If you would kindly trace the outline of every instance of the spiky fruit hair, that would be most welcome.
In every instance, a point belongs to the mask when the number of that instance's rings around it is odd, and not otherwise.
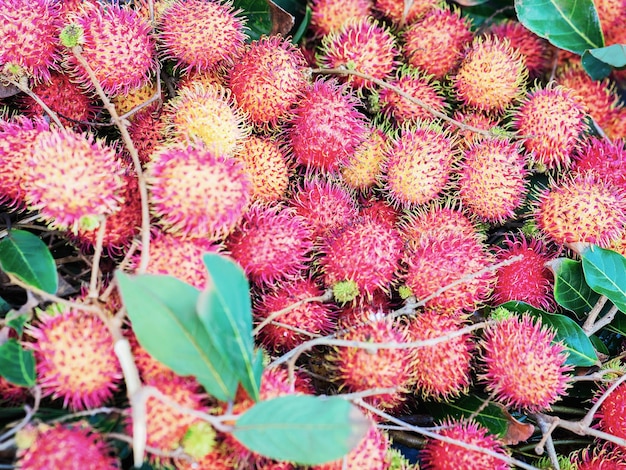
[[[604,139],[591,136],[584,141],[576,153],[574,162],[572,166],[572,171],[578,173],[592,172],[598,175],[600,178],[626,190],[626,149],[622,140],[612,142]]]
[[[461,61],[464,48],[472,41],[473,35],[470,22],[467,18],[462,17],[459,9],[434,9],[428,13],[421,19],[408,26],[402,35],[404,42],[404,51],[408,64],[434,76],[439,81],[455,70]]]
[[[591,172],[570,176],[553,184],[539,195],[538,203],[534,214],[534,218],[540,230],[555,242],[561,244],[577,242],[588,242],[605,247],[620,237],[626,226],[626,194],[622,188],[602,179]]]
[[[116,470],[120,468],[118,459],[112,455],[112,451],[102,437],[84,422],[66,424],[56,423],[52,425],[40,424],[38,426],[30,425],[18,432],[16,439],[18,445],[17,460],[16,465],[22,470],[32,470],[70,468],[76,469],[83,468],[96,468],[100,470]]]
[[[162,108],[156,108],[149,106],[135,114],[134,118],[128,127],[129,134],[137,151],[140,162],[143,166],[149,161],[152,153],[154,151],[164,143],[164,135],[166,123],[164,119],[161,119],[162,113]]]
[[[105,8],[99,4],[86,6],[77,13],[73,20],[81,29],[82,33],[80,42],[84,59],[90,66],[103,89],[108,94],[115,95],[121,93],[128,93],[131,89],[140,87],[147,82],[156,68],[156,53],[155,44],[148,22],[133,9],[113,3]],[[87,89],[93,90],[94,86],[87,72],[72,53],[68,52],[65,59],[65,65],[75,80]]]
[[[345,23],[355,18],[366,18],[370,16],[373,4],[373,0],[345,0],[341,2],[334,0],[313,0],[310,2],[311,14],[311,18],[310,29],[315,37],[321,37],[337,31],[341,29]]]
[[[597,428],[604,432],[623,439],[626,438],[626,384],[622,383],[607,396],[602,403],[598,411],[594,417],[598,419]],[[604,390],[604,393],[608,387],[606,385],[599,390],[598,398]]]
[[[241,219],[248,206],[250,199],[251,184],[242,163],[236,159],[218,156],[205,147],[189,147],[172,145],[163,147],[153,153],[151,160],[148,164],[146,177],[150,192],[151,208],[159,223],[166,231],[179,234],[184,237],[208,238],[217,239],[229,233]]]
[[[24,166],[26,199],[29,209],[38,210],[42,218],[52,227],[76,232],[80,228],[95,227],[100,217],[111,215],[119,209],[121,199],[120,192],[123,186],[123,168],[114,148],[106,145],[103,141],[94,139],[92,135],[78,133],[65,129],[52,129],[38,135],[32,146],[32,153]]]
[[[513,315],[487,327],[480,343],[482,350],[481,359],[482,365],[479,377],[484,383],[487,391],[494,394],[496,400],[508,406],[533,412],[547,410],[566,393],[569,379],[568,373],[573,368],[565,364],[568,356],[564,344],[554,342],[556,330],[543,325],[540,318],[534,318],[526,313],[521,316]]]
[[[331,68],[345,67],[356,70],[380,80],[387,79],[397,64],[396,57],[399,51],[395,43],[395,39],[390,30],[370,17],[362,19],[355,19],[344,24],[341,29],[322,38],[321,51],[317,61],[324,67]],[[345,81],[357,90],[375,88],[375,84],[369,80],[352,75],[345,77]]]
[[[352,189],[364,191],[375,186],[380,178],[382,164],[385,157],[385,150],[388,143],[388,137],[384,130],[372,126],[365,138],[355,149],[341,169],[341,176],[346,185]]]
[[[177,66],[185,73],[193,71],[205,71],[223,67],[227,68],[233,64],[236,57],[242,49],[246,38],[245,25],[245,18],[239,15],[242,10],[235,10],[230,1],[221,2],[210,0],[176,0],[166,7],[158,22],[164,57],[175,61]]]
[[[437,0],[418,0],[411,3],[407,12],[406,5],[403,0],[374,0],[374,9],[384,17],[395,25],[401,28],[406,25],[413,24],[430,11],[441,8],[444,2]]]
[[[452,118],[462,123],[468,125],[487,131],[497,126],[499,122],[498,118],[492,114],[484,113],[475,109],[469,108],[462,108],[456,110]],[[458,137],[457,142],[458,147],[463,151],[467,149],[470,145],[475,144],[487,136],[451,124],[449,127]]]
[[[115,106],[116,110],[120,116],[124,115],[132,110],[145,103],[156,94],[157,90],[156,84],[149,81],[138,87],[130,89],[127,92],[118,94],[112,98],[112,102]],[[131,122],[137,114],[133,114],[128,118]]]
[[[443,437],[460,441],[459,445],[434,438],[429,438],[420,453],[425,470],[450,470],[455,469],[476,470],[490,469],[495,470],[506,470],[510,468],[506,461],[476,450],[469,449],[462,447],[462,443],[474,445],[500,454],[506,458],[508,454],[504,445],[497,437],[491,434],[484,426],[473,421],[461,421],[449,419],[441,424],[442,429],[437,433]]]
[[[569,455],[570,462],[574,465],[576,470],[626,470],[626,457],[620,448],[613,448],[606,445],[599,447],[587,447]]]
[[[551,55],[549,42],[538,36],[528,29],[522,23],[515,21],[508,20],[501,23],[492,25],[489,29],[489,33],[501,39],[507,39],[512,47],[518,49],[523,56],[530,78],[536,78],[541,76],[547,69],[550,63]]]
[[[248,116],[251,122],[260,127],[276,128],[278,124],[288,118],[293,108],[309,84],[306,71],[306,61],[301,51],[286,39],[276,36],[263,37],[257,41],[252,42],[238,58],[228,72],[228,83],[239,106]]]

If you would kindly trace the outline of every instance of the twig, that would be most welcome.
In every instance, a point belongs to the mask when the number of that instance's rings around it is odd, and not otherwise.
[[[33,214],[21,220],[14,223],[13,227],[23,226],[39,219],[40,215],[40,214],[36,213],[38,214]],[[6,237],[10,231],[9,227],[6,229],[0,230],[0,239]]]
[[[626,374],[624,374],[613,383],[599,398],[588,411],[584,418],[580,419],[580,425],[589,429],[596,413],[602,404],[610,394],[622,384],[626,379]]]
[[[194,458],[185,453],[183,449],[180,448],[172,451],[164,451],[158,448],[150,446],[146,446],[145,450],[151,454],[159,457],[175,459],[182,459],[190,461],[188,462],[193,462]],[[121,441],[131,444],[133,443],[133,438],[124,434],[118,433],[110,432],[104,434],[104,437]]]
[[[77,418],[88,416],[93,416],[99,414],[111,414],[115,413],[123,415],[127,414],[127,410],[123,409],[108,407],[101,407],[99,408],[89,409],[84,411],[68,414],[55,419],[48,422],[52,423],[63,422]]]
[[[61,128],[65,128],[64,127],[57,114],[52,110],[28,87],[27,83],[27,79],[24,75],[20,81],[16,81],[6,78],[9,83],[15,86],[21,91],[27,95],[35,101],[39,105],[55,124]]]
[[[106,231],[106,225],[107,221],[106,217],[103,217],[100,222],[97,234],[96,241],[92,263],[92,268],[88,294],[88,298],[95,299],[98,297],[98,279],[100,271],[99,267],[103,249],[104,236]]]
[[[588,314],[587,318],[582,327],[582,328],[589,337],[592,333],[588,333],[593,327],[593,326],[598,316],[601,312],[608,299],[605,295],[601,295],[596,303],[593,307]]]
[[[539,414],[534,415],[534,416],[539,427],[542,432],[542,437],[535,447],[535,451],[537,455],[542,455],[546,449],[551,462],[556,470],[560,469],[556,452],[552,438],[553,431],[558,427],[559,419],[553,419],[547,415]]]
[[[619,309],[614,305],[601,319],[597,321],[589,331],[586,331],[587,335],[589,336],[595,333],[612,322]]]

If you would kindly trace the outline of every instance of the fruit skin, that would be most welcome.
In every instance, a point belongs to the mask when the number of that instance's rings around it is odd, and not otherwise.
[[[626,386],[623,382],[612,392],[608,396],[602,403],[598,411],[594,417],[599,420],[596,427],[602,431],[626,440]],[[605,390],[609,387],[606,385]]]
[[[385,151],[388,141],[388,137],[385,131],[376,127],[372,126],[367,133],[366,137],[355,149],[349,159],[341,168],[341,175],[343,180],[348,187],[357,190],[366,191],[376,185],[381,176],[381,169],[383,161],[385,157]]]
[[[479,377],[485,384],[487,391],[495,394],[495,399],[507,406],[534,412],[544,411],[563,396],[568,386],[568,372],[572,370],[571,366],[566,365],[567,355],[564,344],[554,342],[556,331],[542,325],[540,318],[534,319],[526,313],[519,317],[514,315],[486,328],[481,342],[483,370]]]
[[[164,119],[161,119],[162,112],[162,108],[155,108],[149,106],[136,113],[128,128],[128,131],[135,147],[140,161],[143,167],[149,161],[152,153],[160,146],[164,144],[164,139],[163,135],[166,124]]]
[[[388,20],[400,28],[414,23],[431,11],[439,9],[444,3],[437,0],[417,0],[411,3],[407,12],[405,14],[405,3],[401,0],[374,0],[374,9]]]
[[[355,18],[359,19],[363,19],[370,16],[373,4],[373,0],[345,0],[341,2],[334,0],[313,0],[310,2],[311,14],[311,22],[309,27],[314,36],[318,38],[340,30],[345,24]]]
[[[499,470],[505,470],[510,468],[508,464],[502,460],[478,451],[466,449],[458,445],[446,442],[433,438],[429,438],[420,453],[423,465],[425,470],[482,470],[486,469]],[[449,419],[442,423],[443,430],[437,431],[439,435],[481,447],[499,453],[506,458],[507,452],[503,443],[499,440],[480,424],[472,421],[457,421]]]
[[[590,136],[584,141],[575,154],[575,159],[571,168],[572,172],[577,173],[593,172],[599,176],[602,180],[610,182],[626,191],[626,149],[622,141],[611,142],[594,136]]]
[[[571,462],[575,465],[576,470],[626,470],[626,460],[624,455],[619,448],[612,448],[606,444],[599,447],[587,447],[577,452],[572,453],[569,457]]]
[[[549,43],[544,39],[538,36],[524,26],[520,22],[508,20],[494,25],[489,28],[489,33],[501,39],[507,39],[512,47],[519,50],[523,57],[530,78],[538,78],[546,71],[550,64],[551,55]]]

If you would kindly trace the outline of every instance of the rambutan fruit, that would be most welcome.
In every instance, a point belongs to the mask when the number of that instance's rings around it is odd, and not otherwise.
[[[313,229],[313,240],[315,241],[328,235],[352,223],[358,214],[358,207],[353,195],[338,182],[329,178],[314,177],[305,179],[300,186],[294,192],[291,202],[298,215],[302,216]]]
[[[289,158],[285,145],[279,140],[272,137],[260,135],[251,135],[243,141],[241,146],[234,157],[243,162],[246,172],[249,176],[252,185],[251,194],[252,199],[267,202],[279,201],[284,197],[289,186],[289,179],[293,172],[293,165]]]
[[[234,232],[230,234],[226,241],[227,248],[234,260],[240,264],[252,282],[268,285],[282,279],[292,279],[305,269],[313,247],[312,230],[306,220],[297,214],[295,209],[278,204],[274,205],[267,205],[256,203],[251,206]]]
[[[569,455],[570,462],[575,466],[576,470],[626,470],[626,456],[618,449],[603,445],[604,446],[592,448],[587,447]]]
[[[324,292],[313,280],[301,278],[279,284],[267,292],[261,293],[258,301],[254,303],[253,312],[255,320],[260,323],[276,312],[281,311],[297,303],[310,298],[322,296]],[[334,320],[335,314],[329,304],[320,302],[306,302],[281,314],[274,321],[311,333],[324,336],[330,334],[335,328]],[[280,325],[271,323],[264,326],[260,333],[261,340],[270,350],[285,352],[290,350],[312,337],[302,333],[287,329]]]
[[[527,177],[529,173],[525,166],[526,160],[519,144],[502,139],[488,138],[470,146],[464,153],[458,172],[458,192],[462,205],[482,220],[501,224],[515,216],[515,211],[523,204],[528,188]]]
[[[177,66],[187,73],[193,70],[204,71],[222,67],[229,68],[234,62],[236,57],[243,48],[246,37],[245,28],[245,18],[239,15],[241,11],[234,9],[230,1],[222,2],[210,0],[176,0],[167,6],[161,15],[158,24],[162,46],[165,58],[175,61]]]
[[[333,234],[323,241],[320,250],[321,257],[318,261],[319,268],[323,275],[325,285],[331,287],[342,281],[350,281],[354,283],[362,296],[370,298],[376,290],[388,291],[392,283],[399,274],[399,265],[402,254],[403,244],[399,233],[394,229],[372,217],[363,217]]]
[[[463,124],[487,131],[497,126],[499,121],[496,117],[491,114],[484,113],[474,109],[463,108],[455,111],[453,119]],[[452,124],[449,127],[457,137],[457,145],[460,150],[464,151],[471,145],[477,143],[487,136]]]
[[[524,135],[523,144],[532,162],[548,169],[554,169],[567,168],[570,164],[572,154],[578,145],[581,134],[585,127],[585,109],[571,89],[550,83],[544,88],[537,87],[528,93],[519,107],[512,113],[513,125],[520,135]]]
[[[394,409],[401,405],[406,398],[405,393],[410,387],[412,370],[411,353],[409,349],[403,348],[384,348],[376,349],[364,347],[335,347],[326,356],[327,363],[333,377],[341,388],[349,392],[356,392],[379,388],[394,388],[393,392],[369,396],[363,399],[377,408],[390,410]],[[343,340],[370,343],[407,343],[406,329],[391,319],[381,316],[372,319],[369,323],[358,324],[338,337]]]
[[[591,136],[584,141],[576,153],[574,162],[571,169],[576,173],[592,172],[599,176],[602,180],[612,182],[615,186],[626,189],[626,149],[622,141],[611,142],[604,139]]]
[[[405,254],[405,262],[407,266],[406,285],[419,301],[436,294],[445,288],[441,293],[427,302],[426,306],[438,309],[459,311],[472,311],[491,294],[496,273],[488,270],[479,275],[475,274],[487,269],[496,259],[489,253],[480,239],[474,234],[469,235],[455,231],[451,231],[425,238]],[[476,275],[475,277],[452,287],[447,286],[468,275]]]
[[[195,459],[191,462],[187,459],[179,459],[174,462],[176,470],[232,470],[236,468],[235,466],[236,462],[234,456],[229,453],[227,447],[217,442],[215,446],[210,452],[199,458]]]
[[[381,129],[372,126],[365,138],[355,149],[347,161],[341,168],[341,173],[342,179],[348,187],[357,190],[366,190],[376,185],[381,175],[381,169],[382,163],[385,157],[385,151],[388,140],[387,134]]]
[[[162,108],[156,108],[149,106],[135,114],[132,121],[128,127],[129,134],[137,151],[139,159],[142,165],[145,165],[150,159],[152,152],[164,143],[164,135],[166,123],[164,119],[161,119],[162,112]]]
[[[416,127],[409,127],[401,129],[391,143],[387,152],[387,159],[384,163],[384,187],[389,191],[389,196],[395,205],[405,208],[429,202],[438,197],[439,193],[448,186],[454,162],[457,156],[453,140],[448,133],[438,128],[434,124],[430,126],[422,124]]]
[[[471,363],[474,351],[474,342],[468,333],[431,346],[413,348],[411,359],[414,383],[416,390],[424,399],[447,400],[468,391],[471,380]],[[410,320],[407,326],[407,336],[409,341],[419,341],[433,339],[458,331],[466,325],[463,319],[453,313],[448,313],[432,309],[426,309]]]
[[[382,15],[386,19],[390,21],[395,25],[401,27],[412,24],[417,21],[430,11],[441,8],[445,2],[438,0],[419,0],[411,2],[409,8],[403,0],[374,0],[374,9]]]
[[[360,198],[359,203],[360,207],[359,216],[367,218],[371,217],[391,228],[397,227],[401,216],[401,212],[386,201],[372,197]]]
[[[120,467],[118,459],[114,457],[111,450],[100,434],[96,432],[83,422],[67,424],[56,423],[52,425],[42,424],[35,426],[31,424],[17,433],[16,438],[18,448],[16,465],[21,469],[26,470],[59,469],[78,470],[90,468],[102,470],[116,470]]]
[[[338,329],[351,328],[358,324],[367,323],[376,319],[376,318],[384,315],[391,310],[391,300],[389,295],[380,290],[376,290],[373,294],[371,299],[364,298],[360,298],[355,302],[346,303],[340,306],[338,313]]]
[[[364,19],[371,16],[371,11],[373,4],[372,0],[346,0],[339,2],[336,0],[314,0],[310,1],[311,15],[310,29],[315,37],[321,37],[340,30],[348,21],[355,19]]]
[[[80,42],[82,56],[90,66],[105,93],[113,95],[125,93],[146,83],[156,68],[155,43],[148,22],[135,11],[128,7],[112,4],[105,8],[98,4],[94,5],[90,4],[81,9],[73,19],[82,31]],[[95,89],[87,72],[72,53],[66,53],[65,65],[76,82],[90,90]]]
[[[179,234],[184,237],[207,237],[216,239],[226,235],[237,225],[247,208],[250,200],[251,184],[243,164],[236,159],[218,156],[208,149],[201,147],[188,147],[171,145],[163,147],[153,153],[147,168],[146,177],[150,192],[151,208],[159,223],[166,231]]]
[[[26,401],[30,395],[29,388],[16,385],[1,376],[0,377],[0,404],[7,406],[22,406]]]
[[[235,105],[229,90],[223,87],[194,82],[192,87],[179,88],[177,95],[165,105],[163,116],[166,122],[166,136],[175,141],[186,143],[202,142],[211,151],[216,155],[231,156],[236,151],[242,140],[248,136],[250,128],[243,114]]]
[[[601,404],[594,418],[599,420],[596,426],[599,430],[610,434],[619,438],[626,439],[626,384],[622,383],[607,396]],[[608,386],[604,386],[605,392]]]
[[[33,77],[36,82],[50,80],[50,70],[60,58],[58,47],[58,30],[62,21],[58,2],[50,0],[1,0],[0,5],[0,35],[3,39],[0,45],[0,71],[9,72],[18,69]]]
[[[156,84],[149,81],[144,84],[136,88],[129,89],[127,92],[121,93],[114,96],[111,101],[115,106],[117,113],[121,116],[129,112],[135,108],[145,103],[155,95],[157,91]],[[133,115],[128,119],[132,122],[135,115]]]
[[[540,194],[534,216],[536,222],[541,231],[558,244],[578,242],[588,242],[605,247],[621,236],[626,224],[626,197],[623,189],[603,179],[592,173],[584,173],[570,177],[552,185]]]
[[[386,27],[370,17],[363,19],[355,19],[345,23],[341,29],[322,38],[321,50],[317,60],[321,66],[328,68],[344,68],[352,69],[380,80],[387,79],[397,64],[396,57],[399,52],[393,35]],[[371,89],[375,87],[374,83],[369,80],[349,74],[344,80],[356,90]]]
[[[294,110],[294,114],[287,128],[287,135],[291,143],[295,157],[299,163],[309,168],[327,171],[335,171],[349,160],[356,148],[367,137],[366,117],[358,110],[359,100],[348,87],[339,85],[335,80],[317,79],[306,92]]]
[[[517,256],[523,256],[520,260],[499,268],[496,272],[497,279],[494,287],[492,302],[496,305],[511,301],[523,301],[537,308],[549,311],[555,306],[553,291],[554,276],[546,264],[553,260],[554,256],[540,239],[534,238],[529,240],[523,236],[506,237],[502,247],[498,248],[496,252],[497,261],[502,262]]]
[[[93,228],[101,217],[110,215],[119,210],[121,199],[120,193],[124,183],[122,176],[123,170],[115,149],[106,145],[103,141],[94,139],[91,135],[78,133],[65,129],[56,129],[45,132],[41,132],[34,141],[31,148],[32,152],[23,168],[26,200],[30,210],[38,210],[42,218],[52,227],[69,230],[75,232],[80,228]]]
[[[554,342],[556,331],[543,325],[540,318],[533,319],[529,314],[520,316],[514,315],[487,327],[480,343],[482,350],[482,372],[478,377],[485,382],[486,390],[494,395],[496,400],[507,406],[536,412],[548,409],[565,394],[569,379],[568,372],[572,370],[571,366],[566,365],[568,355],[563,344]]]
[[[455,70],[462,60],[462,51],[472,41],[473,35],[470,22],[467,18],[463,17],[458,9],[441,9],[437,8],[430,11],[421,19],[409,25],[403,33],[404,45],[404,54],[409,65],[421,70],[439,80],[444,78]]]
[[[519,50],[523,57],[530,78],[538,78],[546,71],[550,64],[551,55],[550,46],[548,41],[538,36],[519,22],[510,20],[497,24],[493,25],[488,29],[489,33],[501,39],[507,39],[512,47]]]
[[[420,453],[421,461],[425,470],[482,470],[486,469],[495,470],[506,470],[510,468],[506,461],[479,451],[465,448],[462,443],[474,445],[499,454],[504,458],[509,457],[504,444],[494,435],[490,434],[487,428],[473,421],[461,421],[449,419],[442,423],[442,429],[438,431],[439,436],[460,441],[459,444],[448,442],[435,438],[428,438]]]
[[[528,72],[524,60],[519,50],[512,48],[507,39],[500,39],[494,36],[480,36],[475,38],[465,55],[453,79],[453,84],[457,97],[462,103],[482,111],[500,113],[524,95]]]
[[[398,88],[407,94],[422,101],[432,109],[441,113],[445,112],[447,104],[441,93],[439,83],[433,80],[431,76],[424,75],[420,70],[409,66],[399,68],[394,79],[388,81],[389,84]],[[430,111],[400,95],[389,88],[383,88],[378,92],[379,102],[383,115],[388,119],[393,121],[396,125],[401,126],[405,123],[434,119]]]
[[[274,128],[282,121],[289,117],[291,109],[302,95],[309,84],[307,76],[306,61],[300,50],[289,41],[279,36],[263,37],[257,41],[252,42],[229,69],[228,76],[228,83],[238,105],[247,115],[252,123],[260,127]]]
[[[114,350],[114,340],[106,325],[94,314],[72,308],[68,309],[50,307],[48,311],[41,315],[38,323],[30,326],[26,332],[36,341],[25,344],[35,352],[37,380],[42,389],[43,396],[51,396],[63,400],[63,406],[75,410],[91,409],[101,406],[111,399],[122,378],[122,372]]]

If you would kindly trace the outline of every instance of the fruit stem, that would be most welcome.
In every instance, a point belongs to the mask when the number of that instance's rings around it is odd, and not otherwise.
[[[38,96],[28,87],[27,82],[26,75],[19,81],[15,81],[8,78],[3,78],[3,82],[5,79],[9,83],[17,87],[21,91],[27,95],[35,101],[45,112],[56,125],[60,128],[64,128],[57,114],[47,106],[45,102]]]

